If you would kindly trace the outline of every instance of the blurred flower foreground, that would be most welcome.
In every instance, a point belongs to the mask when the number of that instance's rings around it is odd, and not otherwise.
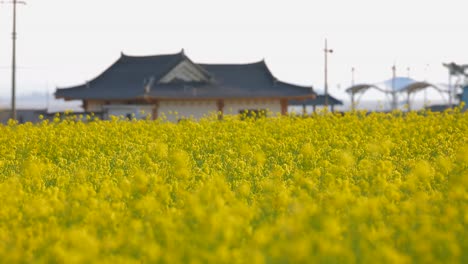
[[[69,119],[19,125],[12,122],[0,128],[0,256],[3,263],[414,263],[468,263],[468,114],[455,111],[440,113],[406,113],[376,114],[352,113],[341,116],[326,114],[309,117],[238,118],[226,117],[221,122],[215,117],[195,122],[186,119],[177,124],[146,120],[135,121],[121,120],[83,122]]]

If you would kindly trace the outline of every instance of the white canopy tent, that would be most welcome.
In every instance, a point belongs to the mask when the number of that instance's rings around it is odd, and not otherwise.
[[[433,88],[438,91],[441,95],[444,93],[448,93],[448,91],[442,89],[438,86],[428,82],[424,81],[417,81],[407,77],[396,77],[376,84],[360,84],[354,85],[346,89],[346,92],[351,95],[352,110],[358,104],[360,99],[364,93],[370,89],[373,89],[383,93],[387,96],[391,96],[391,101],[392,109],[396,109],[398,105],[398,95],[402,93],[407,95],[406,98],[406,103],[408,107],[408,110],[411,110],[411,95],[428,88]],[[355,99],[355,95],[359,95],[357,102]]]

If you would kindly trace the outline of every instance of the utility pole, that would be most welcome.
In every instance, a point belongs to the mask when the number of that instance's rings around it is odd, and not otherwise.
[[[424,89],[424,108],[426,108],[427,104],[427,89]],[[424,70],[425,74],[425,78],[424,81],[427,82],[428,69],[429,65],[430,64],[426,64]]]
[[[324,58],[324,81],[325,97],[325,101],[324,103],[326,108],[328,109],[328,69],[328,53],[333,53],[333,51],[332,49],[328,49],[327,43],[327,39],[325,39]]]
[[[396,85],[396,67],[395,63],[392,67],[392,92],[391,90],[392,98],[392,110],[394,110],[396,109],[398,104],[397,100]]]
[[[355,69],[353,66],[351,69],[351,86],[352,88],[355,84]],[[352,90],[350,94],[351,96],[351,110],[354,111],[355,109],[354,93]]]
[[[16,32],[16,10],[17,0],[13,0],[13,20],[12,41],[12,90],[12,94],[11,103],[12,109],[11,118],[16,121],[16,37],[17,39]]]
[[[16,121],[16,41],[17,37],[16,26],[16,18],[17,4],[21,4],[26,5],[26,2],[23,1],[13,0],[7,3],[12,3],[13,7],[13,13],[12,34],[12,68],[11,72],[12,76],[11,83],[12,87],[11,108],[11,118]],[[0,3],[4,3],[6,2],[2,1]]]
[[[453,99],[452,82],[452,70],[451,72],[449,68],[448,84],[448,88],[449,102],[449,107],[452,108],[453,103]]]

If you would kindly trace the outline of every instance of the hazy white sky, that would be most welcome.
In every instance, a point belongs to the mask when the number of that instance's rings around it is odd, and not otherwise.
[[[407,0],[378,1],[374,0],[290,0],[286,1],[264,0],[194,0],[190,1],[176,0],[164,1],[144,0],[27,0],[26,6],[18,6],[18,40],[17,44],[18,70],[18,93],[54,91],[56,86],[60,87],[79,84],[93,78],[119,58],[121,52],[132,55],[142,55],[174,53],[184,48],[188,56],[196,62],[211,63],[235,63],[256,61],[264,58],[275,76],[284,81],[305,85],[312,85],[319,90],[323,87],[323,53],[324,37],[328,38],[329,45],[335,52],[329,56],[329,74],[330,92],[338,97],[347,99],[342,91],[351,83],[351,68],[356,67],[355,82],[378,82],[391,77],[391,66],[395,61],[398,75],[406,77],[409,66],[411,78],[439,83],[447,81],[447,70],[441,66],[442,62],[468,63],[468,0],[423,1]],[[10,81],[12,8],[10,4],[1,4],[0,9],[0,94],[10,94]]]

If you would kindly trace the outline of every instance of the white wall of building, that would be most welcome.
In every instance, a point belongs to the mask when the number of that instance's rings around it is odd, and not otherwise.
[[[181,119],[193,119],[197,120],[201,118],[209,116],[212,114],[216,114],[217,110],[217,105],[216,101],[212,100],[206,101],[160,101],[158,109],[158,119],[164,116],[167,120],[172,122],[176,122]]]
[[[224,114],[229,115],[235,115],[239,114],[243,110],[253,109],[260,110],[267,110],[268,115],[274,115],[281,114],[281,104],[279,99],[277,100],[225,100],[224,105]]]
[[[88,101],[87,106],[87,112],[102,112],[103,110],[103,106],[102,102],[98,102]]]
[[[120,117],[122,118],[126,118],[131,117],[129,118],[143,119],[147,118],[148,115],[152,115],[153,110],[154,106],[150,105],[104,105],[103,107],[105,114],[103,118],[108,119],[112,116]]]
[[[160,101],[157,110],[157,117],[172,122],[176,122],[182,119],[192,119],[196,120],[216,114],[218,110],[218,105],[216,100],[204,100],[202,101]],[[109,119],[111,115],[125,118],[130,117],[138,119],[144,119],[149,115],[153,115],[156,105],[136,105],[112,104],[108,105],[94,104],[88,104],[90,112],[97,112],[104,111],[103,119]],[[257,100],[253,99],[245,100],[233,100],[224,100],[224,115],[237,115],[244,110],[267,110],[268,116],[275,116],[281,113],[281,105],[280,100],[268,99]]]

